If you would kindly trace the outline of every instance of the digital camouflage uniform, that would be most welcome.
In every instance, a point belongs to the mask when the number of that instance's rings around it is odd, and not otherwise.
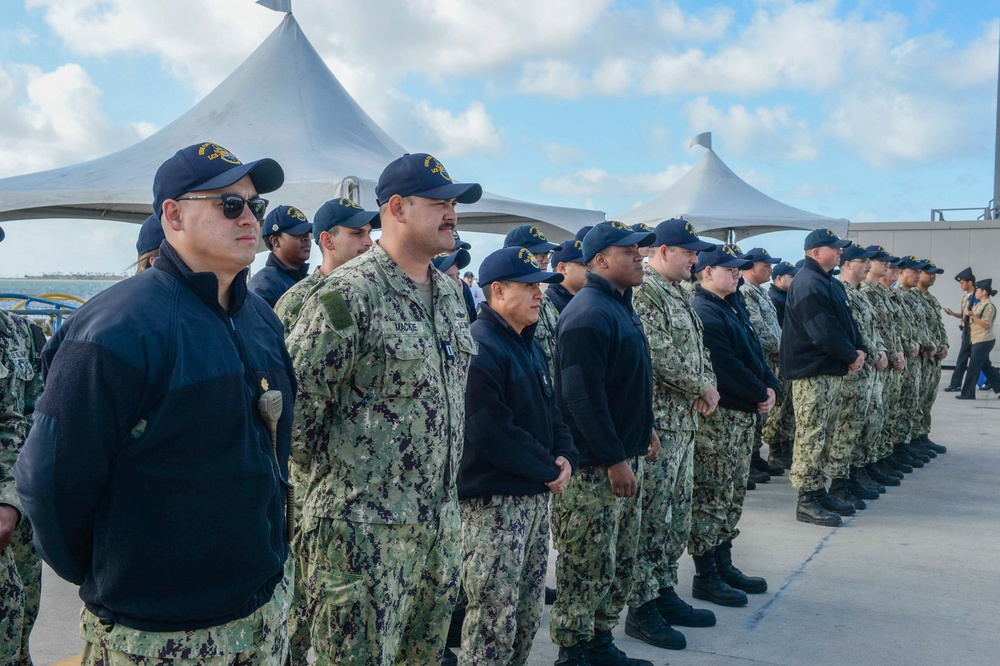
[[[745,280],[739,289],[743,294],[752,325],[756,333],[766,361],[775,377],[779,377],[778,357],[781,331],[776,309],[771,299],[763,289]],[[754,416],[755,424],[754,431],[753,452],[760,451],[764,442],[764,430],[766,422],[776,415],[773,409],[770,413],[758,413]],[[783,391],[776,400],[775,409],[785,400]]]
[[[496,495],[490,498],[477,497],[460,502],[462,542],[467,548],[464,554],[462,576],[464,580],[474,579],[476,584],[462,586],[466,591],[473,590],[477,598],[471,598],[463,628],[460,664],[471,666],[490,664],[524,665],[527,661],[533,640],[540,625],[543,606],[541,597],[548,562],[549,522],[549,493],[522,496]]]
[[[921,377],[922,387],[920,399],[920,407],[915,436],[919,437],[929,434],[932,423],[931,410],[936,399],[941,377],[941,360],[933,356],[923,360],[923,372]],[[913,290],[924,301],[926,325],[934,346],[947,345],[949,341],[939,302],[934,295],[917,288]]]
[[[120,624],[106,624],[84,607],[81,613],[81,636],[86,642],[81,661],[82,666],[196,666],[272,666],[284,664],[288,654],[288,639],[286,629],[292,595],[294,561],[289,557],[286,561],[284,578],[275,588],[271,599],[248,616],[217,626],[199,630],[170,632],[139,631]]]
[[[894,303],[892,302],[889,291],[880,285],[866,279],[861,282],[859,289],[870,305],[876,330],[881,338],[890,363],[885,369],[877,373],[869,416],[865,421],[862,437],[864,442],[870,446],[870,458],[858,464],[852,460],[852,467],[880,460],[892,453],[892,441],[886,432],[897,395],[901,372],[894,369],[891,363],[892,358],[899,352],[905,353]]]
[[[889,333],[892,346],[903,352],[906,364],[910,364],[913,360],[905,357],[914,344],[910,322],[895,291],[880,284],[865,280],[861,286],[861,291],[867,295],[875,310],[879,315],[877,319],[882,326],[884,341]],[[901,426],[901,406],[903,402],[902,389],[908,378],[908,372],[905,368],[901,371],[891,370],[886,377],[883,387],[883,402],[885,416],[878,442],[877,456],[880,460],[892,453],[895,444],[899,441],[897,433]]]
[[[893,289],[903,307],[904,317],[909,320],[915,338],[920,348],[920,353],[912,359],[908,359],[907,370],[907,377],[901,390],[905,406],[901,415],[906,426],[900,430],[901,439],[897,441],[904,444],[917,436],[916,430],[921,416],[920,396],[923,390],[923,380],[925,372],[923,353],[936,348],[930,332],[926,325],[926,315],[924,301],[918,294],[919,288],[907,289],[898,284]]]
[[[632,462],[638,490],[632,498],[621,498],[613,495],[607,467],[584,467],[574,473],[566,488],[551,498],[552,528],[555,546],[559,553],[556,564],[560,593],[551,611],[550,634],[552,641],[558,646],[569,647],[592,639],[595,631],[611,632],[618,623],[622,607],[626,604],[635,558],[641,519],[643,459],[633,457]]]
[[[692,498],[692,522],[688,551],[693,556],[702,555],[714,547],[737,537],[740,533],[736,526],[741,518],[747,487],[755,421],[755,414],[725,408],[720,405],[713,413],[703,419],[695,438],[694,457],[694,484]]]
[[[889,406],[889,414],[892,421],[887,433],[889,449],[893,448],[898,444],[908,440],[910,417],[916,397],[916,387],[912,367],[917,362],[916,358],[906,358],[906,368],[896,376],[894,400]],[[895,313],[895,318],[904,350],[904,355],[915,347],[919,348],[919,339],[914,320],[899,291],[895,289],[885,289],[889,296],[889,303]]]
[[[293,666],[305,664],[309,646],[309,624],[301,575],[304,563],[296,559],[294,592],[289,620],[289,639],[291,662]],[[327,276],[318,268],[288,289],[279,299],[273,308],[281,322],[286,339],[297,321],[304,302]],[[295,516],[293,537],[290,545],[293,556],[297,558],[299,529],[301,522],[304,489],[301,469],[294,461],[289,460],[289,480],[294,490]]]
[[[305,301],[326,277],[318,267],[317,269],[288,289],[279,299],[274,306],[274,310],[282,323],[286,339],[297,320]]]
[[[812,492],[825,488],[826,478],[831,475],[827,471],[831,466],[831,452],[836,424],[840,409],[840,400],[844,376],[819,375],[812,377],[792,380],[793,400],[796,428],[793,463],[789,476],[792,485],[799,493]]]
[[[14,506],[21,514],[9,546],[0,553],[0,664],[31,664],[28,650],[30,633],[38,614],[41,589],[41,561],[31,543],[32,535],[31,525],[22,510],[15,490],[12,470],[23,445],[32,421],[34,405],[42,389],[40,354],[44,341],[41,331],[23,318],[0,310],[0,503]]]
[[[859,467],[873,461],[873,442],[864,438],[865,427],[869,420],[881,419],[882,380],[875,368],[878,358],[878,352],[886,348],[882,338],[876,327],[874,310],[862,292],[846,281],[842,281],[853,318],[858,325],[863,343],[869,351],[862,369],[844,377],[841,398],[841,407],[835,427],[834,440],[834,455],[828,473],[834,478],[849,478],[849,467]],[[877,408],[879,414],[874,413]]]
[[[298,381],[292,459],[302,467],[305,490],[299,551],[303,560],[307,610],[312,619],[311,641],[321,664],[431,664],[439,658],[455,600],[461,554],[456,477],[464,436],[465,389],[470,359],[476,351],[461,291],[448,276],[430,270],[434,306],[430,312],[415,285],[377,243],[365,254],[335,271],[305,302],[287,343]]]
[[[535,330],[534,339],[538,341],[547,360],[550,377],[555,377],[556,329],[560,312],[548,298],[543,298],[540,303],[538,323]]]
[[[704,346],[701,320],[690,304],[690,298],[680,285],[671,283],[647,264],[642,286],[634,291],[633,306],[642,321],[650,345],[653,373],[653,410],[662,449],[658,460],[645,463],[642,496],[642,524],[628,604],[635,608],[657,598],[660,588],[676,587],[678,562],[689,539],[691,527],[694,440],[701,416],[693,407],[694,401],[716,384],[708,351]]]

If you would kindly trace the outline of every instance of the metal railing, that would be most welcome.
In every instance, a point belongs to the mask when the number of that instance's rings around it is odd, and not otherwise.
[[[946,221],[944,214],[945,212],[964,211],[978,211],[979,215],[974,219],[981,220],[985,220],[996,219],[996,214],[1000,212],[996,208],[995,202],[991,201],[988,207],[951,208],[936,209],[932,209],[931,214],[931,222],[942,221]],[[964,220],[969,218],[958,218]]]

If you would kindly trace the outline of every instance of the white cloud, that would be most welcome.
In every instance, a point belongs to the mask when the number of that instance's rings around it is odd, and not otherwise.
[[[496,154],[503,150],[503,141],[500,133],[495,127],[483,104],[479,102],[470,103],[464,112],[453,114],[445,109],[433,108],[429,101],[423,100],[417,106],[418,115],[436,145],[432,151],[443,157],[461,157],[472,154]]]
[[[689,171],[692,165],[672,165],[664,171],[650,174],[644,173],[627,175],[613,174],[604,169],[592,167],[559,177],[547,177],[541,182],[540,188],[543,192],[572,197],[620,195],[635,193],[658,193],[668,188]]]
[[[656,21],[667,37],[677,40],[692,41],[713,41],[723,38],[733,21],[735,12],[729,7],[713,7],[706,10],[703,17],[698,17],[684,13],[676,3],[672,2],[656,9]]]
[[[146,123],[114,128],[100,108],[101,93],[81,66],[70,63],[49,72],[30,66],[0,67],[0,158],[0,176],[38,171],[106,154],[133,143],[152,128]]]
[[[741,105],[733,105],[726,112],[712,105],[706,97],[700,97],[683,106],[692,134],[708,129],[724,142],[726,153],[741,156],[775,155],[794,161],[814,160],[818,155],[818,148],[806,122],[794,117],[792,107],[785,105],[770,107],[758,107],[752,111]]]
[[[540,147],[548,160],[553,164],[564,164],[581,160],[585,155],[584,151],[576,147],[568,146],[553,142],[542,143]]]

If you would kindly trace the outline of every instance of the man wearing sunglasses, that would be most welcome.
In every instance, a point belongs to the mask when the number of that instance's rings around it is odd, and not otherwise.
[[[33,427],[15,469],[16,483],[42,558],[62,577],[81,586],[83,664],[206,663],[281,664],[286,658],[291,575],[286,519],[287,473],[295,382],[278,319],[263,300],[247,291],[246,274],[257,248],[265,202],[259,195],[279,188],[285,178],[281,167],[270,158],[244,164],[222,146],[205,142],[182,149],[160,166],[153,181],[154,203],[166,236],[154,268],[114,285],[89,301],[61,327],[42,351],[45,388],[35,407]]]
[[[260,296],[273,308],[280,297],[294,285],[308,275],[308,261],[311,253],[313,226],[302,212],[294,206],[281,205],[268,213],[263,225],[262,235],[264,244],[270,251],[265,267],[252,276],[249,282],[249,289]]]
[[[312,612],[311,642],[320,663],[435,664],[441,657],[456,596],[461,552],[456,476],[464,439],[466,385],[471,358],[476,349],[461,291],[454,281],[432,267],[431,257],[455,249],[456,205],[476,203],[483,193],[478,183],[454,183],[442,164],[430,154],[406,154],[385,167],[374,192],[380,207],[381,237],[369,251],[344,266],[307,298],[287,340],[300,386],[296,410],[296,460],[309,461],[299,551],[308,567],[303,573],[306,603]]]

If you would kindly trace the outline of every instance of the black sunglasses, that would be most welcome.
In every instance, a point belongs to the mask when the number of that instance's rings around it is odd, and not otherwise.
[[[236,219],[240,217],[243,211],[245,205],[249,205],[251,212],[259,222],[263,221],[269,201],[259,197],[248,199],[236,194],[223,194],[221,195],[199,196],[189,196],[176,199],[177,201],[192,200],[221,200],[225,217],[229,219]]]

